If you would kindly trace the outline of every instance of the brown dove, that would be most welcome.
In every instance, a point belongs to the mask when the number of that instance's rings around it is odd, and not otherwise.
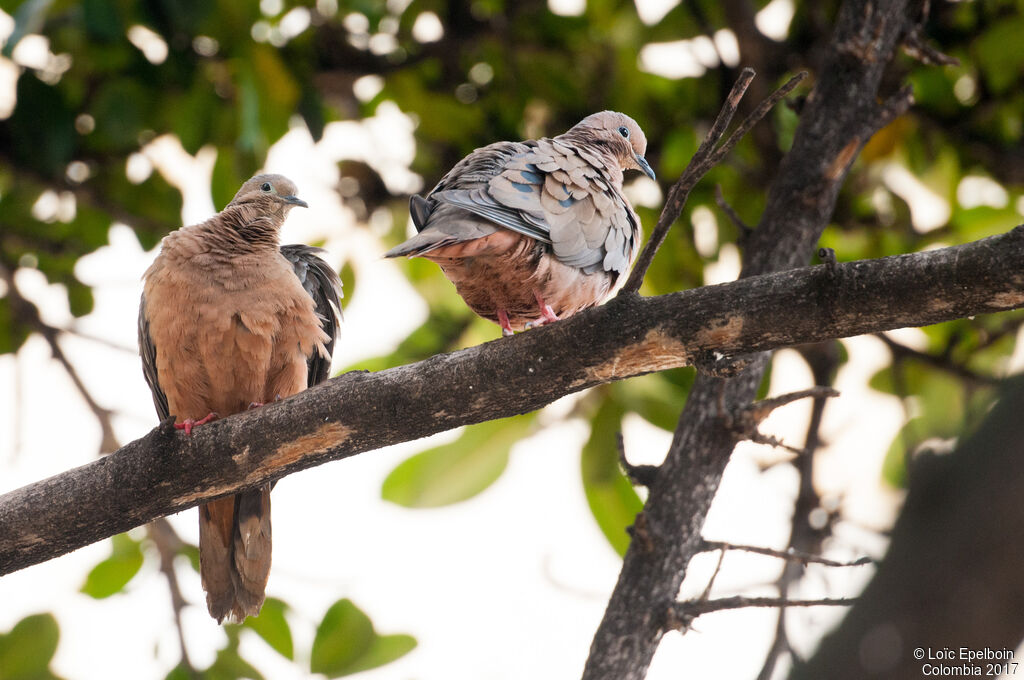
[[[146,273],[139,317],[139,341],[144,373],[161,421],[174,414],[177,427],[189,434],[194,426],[292,395],[327,378],[339,322],[341,285],[336,273],[316,255],[317,249],[300,245],[278,246],[279,231],[291,207],[307,205],[295,196],[296,186],[284,176],[263,174],[248,180],[224,210],[205,222],[176,230],[163,239],[161,252]],[[241,621],[260,612],[271,563],[270,484],[199,506],[201,578],[210,614],[218,620]]]
[[[409,208],[418,234],[386,253],[385,257],[418,256],[437,262],[470,308],[479,315],[500,325],[504,334],[554,321],[602,302],[634,261],[640,237],[640,221],[622,191],[623,171],[634,169],[656,177],[644,156],[648,142],[635,120],[619,112],[603,111],[589,116],[560,136],[522,142],[499,142],[476,150],[453,167],[425,198],[413,195]]]

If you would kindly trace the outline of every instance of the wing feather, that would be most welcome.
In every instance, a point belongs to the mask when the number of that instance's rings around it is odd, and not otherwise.
[[[330,339],[325,345],[327,352],[325,357],[315,350],[308,360],[307,386],[311,387],[327,379],[330,375],[331,361],[342,317],[340,300],[343,294],[341,281],[337,274],[317,253],[325,252],[321,249],[299,244],[293,244],[280,247],[281,253],[292,265],[296,275],[302,283],[303,287],[315,302],[317,314],[321,317],[321,326]]]

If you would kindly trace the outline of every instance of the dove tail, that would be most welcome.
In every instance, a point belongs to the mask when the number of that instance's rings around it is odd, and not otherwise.
[[[200,568],[203,586],[206,591],[209,613],[217,620],[241,623],[248,616],[257,616],[264,600],[271,561],[272,543],[270,505],[270,485],[212,502],[200,506]]]
[[[449,235],[434,229],[431,229],[420,233],[385,253],[384,258],[392,258],[402,256],[413,257],[418,256],[440,247],[458,242]]]

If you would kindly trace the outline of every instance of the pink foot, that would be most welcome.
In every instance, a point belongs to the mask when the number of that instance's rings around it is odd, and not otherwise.
[[[542,317],[539,319],[530,323],[530,327],[540,326],[560,320],[559,318],[555,313],[551,306],[545,302],[543,298],[539,292],[534,291],[534,295],[540,310]]]
[[[183,429],[186,435],[191,435],[192,428],[211,422],[219,417],[216,413],[210,412],[209,414],[200,420],[188,419],[174,425],[175,429]]]
[[[498,309],[497,312],[499,323],[502,329],[503,336],[510,336],[514,334],[506,311],[502,309]]]

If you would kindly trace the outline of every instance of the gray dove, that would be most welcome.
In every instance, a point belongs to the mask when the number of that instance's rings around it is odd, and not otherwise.
[[[413,195],[409,208],[418,234],[386,253],[384,257],[419,256],[437,263],[475,314],[500,325],[504,334],[555,321],[602,302],[626,273],[637,254],[640,237],[640,221],[622,190],[623,172],[634,168],[654,179],[655,174],[645,158],[647,139],[635,120],[624,114],[605,110],[589,116],[560,136],[520,142],[498,142],[476,150],[453,167],[425,198]]]

